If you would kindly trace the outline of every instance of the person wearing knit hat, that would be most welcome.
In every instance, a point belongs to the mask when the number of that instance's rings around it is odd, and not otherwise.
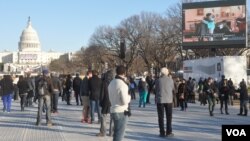
[[[38,107],[37,118],[36,125],[39,126],[41,125],[42,117],[42,113],[44,106],[44,102],[46,107],[46,109],[45,107],[46,113],[47,126],[52,126],[51,115],[51,101],[52,89],[53,87],[51,82],[51,78],[49,77],[49,73],[48,69],[45,69],[42,71],[43,75],[38,82],[38,87],[37,85],[38,91]]]
[[[169,70],[165,67],[164,66],[161,70],[161,74],[167,76],[169,75]]]
[[[44,74],[42,75],[48,75],[49,74],[49,70],[47,69],[43,69],[42,73]]]
[[[158,121],[160,132],[160,137],[164,137],[166,136],[170,137],[174,135],[172,132],[172,111],[173,99],[174,83],[171,77],[168,76],[169,72],[169,70],[165,67],[161,69],[161,77],[157,80],[155,84],[156,90],[156,98],[158,117]],[[164,111],[166,111],[166,116],[167,126],[165,131],[164,127]]]
[[[148,92],[147,91],[147,85],[146,80],[143,76],[143,79],[142,77],[138,85],[139,96],[140,96],[139,102],[139,106],[140,108],[142,104],[145,109],[147,97]]]

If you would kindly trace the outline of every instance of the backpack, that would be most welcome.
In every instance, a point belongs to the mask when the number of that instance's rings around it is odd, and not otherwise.
[[[80,87],[81,83],[81,79],[77,77],[73,80],[73,83],[74,87]]]
[[[42,96],[49,93],[48,89],[48,85],[47,81],[43,80],[41,80],[38,84],[38,94]]]

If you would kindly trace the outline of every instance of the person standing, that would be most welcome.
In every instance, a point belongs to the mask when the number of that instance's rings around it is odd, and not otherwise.
[[[17,83],[17,87],[19,90],[19,94],[21,99],[20,103],[21,107],[21,111],[24,111],[25,104],[26,102],[29,89],[29,86],[27,81],[26,78],[25,80],[23,76],[19,76],[19,79]]]
[[[230,77],[228,81],[227,82],[227,84],[229,89],[229,93],[228,98],[229,96],[228,100],[229,98],[228,102],[229,100],[229,104],[233,106],[233,102],[235,95],[235,88],[232,80],[231,79]]]
[[[156,82],[156,100],[157,104],[158,120],[160,132],[160,137],[166,137],[164,136],[170,137],[175,135],[172,132],[172,113],[173,99],[174,83],[172,79],[168,76],[169,74],[169,70],[165,67],[161,69],[161,76]],[[167,124],[166,131],[165,133],[164,126],[164,110],[166,113],[166,118]]]
[[[80,91],[81,83],[82,79],[80,78],[79,73],[76,73],[76,76],[73,80],[73,89],[75,93],[76,103],[78,106],[79,104],[79,99],[80,101],[82,106],[82,100],[80,96]]]
[[[33,100],[35,92],[35,84],[34,80],[31,76],[31,72],[27,72],[26,74],[26,78],[29,86],[29,89],[27,99],[26,106],[28,107],[32,106],[33,102]]]
[[[100,123],[101,118],[101,114],[99,104],[100,92],[101,94],[102,81],[98,76],[98,72],[94,70],[92,72],[93,76],[92,77],[89,81],[90,97],[91,113],[91,122],[92,124],[95,120],[95,110],[97,111],[98,117],[98,123]]]
[[[70,74],[68,74],[66,79],[65,86],[65,91],[66,97],[67,105],[72,105],[70,102],[71,98],[72,88],[72,78]]]
[[[81,121],[82,122],[89,122],[90,124],[90,104],[89,97],[90,93],[89,86],[88,82],[89,84],[89,79],[92,78],[92,71],[88,71],[86,76],[85,77],[82,81],[80,91],[81,96],[83,105],[82,115],[83,117]]]
[[[2,92],[3,108],[3,112],[7,112],[10,113],[11,109],[12,96],[14,91],[14,88],[13,81],[10,75],[4,75],[3,79],[0,82],[1,92],[2,90],[1,94]]]
[[[223,106],[225,103],[225,112],[228,116],[229,112],[228,114],[228,109],[229,93],[229,89],[227,81],[227,79],[225,79],[219,84],[222,85],[218,87],[220,88],[219,91],[219,97],[221,106],[220,108],[221,114],[225,114],[223,112]]]
[[[111,117],[114,122],[114,128],[113,141],[121,141],[123,138],[125,133],[125,129],[127,124],[129,108],[129,105],[131,98],[128,92],[129,90],[128,86],[126,82],[125,74],[126,70],[124,66],[117,66],[116,71],[116,77],[110,83],[108,87],[108,91],[111,105],[110,111],[111,113]]]
[[[104,74],[102,86],[100,97],[100,107],[102,108],[101,111],[101,122],[100,133],[97,134],[97,136],[106,136],[106,123],[107,117],[110,112],[110,108],[111,104],[110,103],[108,91],[108,87],[109,83],[113,80],[113,74],[112,70],[107,71],[105,74]],[[112,128],[112,121],[111,119],[111,124],[110,128]]]
[[[244,80],[244,78],[240,83],[240,89],[239,87],[240,97],[240,113],[238,115],[248,116],[247,115],[248,113],[248,109],[247,105],[249,97],[248,96],[248,92],[247,88],[246,83]],[[244,110],[244,115],[243,113]]]
[[[56,114],[58,113],[58,103],[59,95],[62,91],[62,88],[59,77],[58,76],[56,73],[52,73],[51,76],[52,92],[52,94],[51,99],[52,97],[51,105],[51,109],[52,107],[51,111]]]
[[[135,91],[136,87],[137,87],[135,82],[133,78],[131,76],[130,78],[129,82],[130,80],[129,86],[129,90],[131,94],[131,99],[133,100],[134,99],[135,101],[136,97]]]
[[[52,126],[51,115],[51,97],[52,89],[51,80],[49,76],[49,72],[46,68],[44,71],[43,69],[43,75],[41,79],[39,80],[38,85],[38,95],[39,93],[38,101],[39,101],[38,105],[38,109],[36,125],[39,126],[40,126],[41,122],[42,114],[44,104],[45,102],[46,109],[45,107],[46,112],[46,116],[47,126]]]
[[[139,106],[140,108],[142,104],[144,108],[145,108],[147,97],[148,92],[147,91],[147,84],[145,78],[141,78],[140,82],[139,80],[138,89],[140,98],[139,101]]]
[[[16,75],[14,75],[13,78],[14,92],[14,100],[19,100],[19,90],[17,86],[18,80],[19,82],[19,77]]]
[[[205,82],[203,90],[204,93],[206,94],[208,102],[208,107],[210,116],[214,116],[213,112],[214,110],[216,98],[215,97],[215,92],[216,92],[213,85],[214,85],[213,82],[212,78],[209,77],[207,80],[207,82]]]
[[[154,85],[154,81],[152,77],[152,75],[150,75],[146,77],[146,81],[147,83],[148,89],[146,97],[146,102],[147,104],[151,104],[150,99],[150,93],[152,92]]]
[[[186,80],[184,79],[182,79],[182,81],[178,88],[180,105],[181,109],[181,111],[186,111],[187,107],[187,91]]]

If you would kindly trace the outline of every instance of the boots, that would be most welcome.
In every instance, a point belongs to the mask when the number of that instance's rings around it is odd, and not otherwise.
[[[236,115],[242,115],[243,109],[244,108],[240,108],[240,113]]]
[[[247,116],[248,112],[248,110],[246,109],[243,111],[245,112],[244,116]]]
[[[223,114],[224,114],[221,108],[220,110],[222,115]]]
[[[210,112],[210,116],[213,116],[213,112],[211,110]]]

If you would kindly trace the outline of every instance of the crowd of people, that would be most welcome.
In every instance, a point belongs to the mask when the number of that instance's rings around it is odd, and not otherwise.
[[[51,113],[58,114],[58,103],[59,97],[62,97],[62,101],[65,101],[67,105],[71,105],[71,98],[73,93],[77,104],[75,105],[83,106],[82,113],[82,118],[81,122],[91,124],[96,123],[100,124],[100,131],[95,135],[101,137],[106,136],[108,115],[110,115],[109,136],[113,136],[113,141],[119,141],[123,139],[128,118],[131,114],[130,107],[131,100],[136,100],[136,93],[138,90],[139,96],[137,99],[139,103],[138,107],[146,108],[146,104],[151,104],[150,95],[154,94],[158,117],[158,121],[160,137],[169,137],[174,136],[172,129],[172,120],[173,108],[180,107],[180,111],[187,111],[188,103],[193,103],[197,102],[196,96],[197,94],[200,105],[204,105],[208,104],[209,115],[214,117],[214,112],[215,104],[220,102],[220,108],[221,114],[229,114],[228,104],[233,104],[233,99],[235,92],[240,93],[240,111],[237,115],[247,116],[248,112],[247,104],[249,102],[247,86],[244,78],[240,83],[237,90],[231,79],[226,79],[224,74],[219,82],[215,82],[213,78],[201,79],[197,82],[194,78],[185,79],[173,76],[171,74],[167,68],[161,68],[160,76],[153,78],[151,74],[146,77],[142,77],[137,84],[133,77],[126,77],[126,68],[122,66],[117,66],[116,73],[112,70],[108,70],[105,74],[99,75],[97,71],[93,70],[87,71],[83,80],[77,72],[74,78],[69,74],[65,76],[59,76],[59,74],[51,72],[45,68],[40,76],[32,77],[30,71],[23,76],[13,77],[10,75],[5,75],[0,81],[0,93],[2,97],[3,105],[3,112],[11,113],[11,105],[12,99],[20,99],[20,103],[21,111],[25,111],[25,107],[33,106],[33,104],[38,102],[38,108],[36,125],[40,127],[42,114],[44,111],[46,115],[47,126],[52,126]],[[97,113],[97,121],[94,114]],[[166,114],[166,120],[163,119]],[[164,121],[167,122],[165,127]]]

